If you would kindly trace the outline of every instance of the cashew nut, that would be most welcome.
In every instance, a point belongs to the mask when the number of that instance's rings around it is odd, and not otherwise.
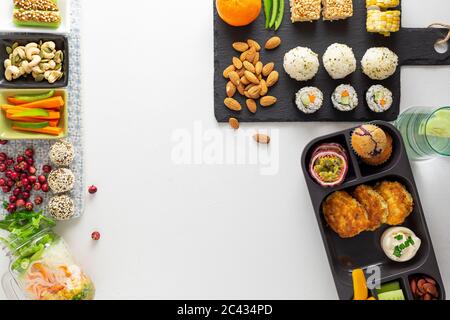
[[[10,59],[6,59],[4,62],[4,68],[6,69],[11,66],[12,66],[12,63]]]
[[[46,42],[41,45],[41,54],[44,59],[53,59],[55,56],[55,51],[56,45],[54,42],[50,41],[48,42]]]
[[[6,68],[5,73],[5,77],[7,81],[13,81],[11,80],[16,79],[21,76],[20,71],[20,70],[18,67],[14,66],[10,66]]]
[[[25,53],[26,51],[26,57],[28,60],[32,60],[33,58],[33,56],[38,55],[40,54],[40,50],[36,47],[28,47],[30,48],[26,48]]]
[[[30,67],[32,68],[38,65],[41,61],[41,57],[38,55],[33,55],[31,61],[29,63]]]
[[[28,61],[22,61],[20,65],[20,69],[23,70],[22,74],[26,74],[31,73],[32,69],[32,65],[31,67]]]
[[[51,82],[51,84],[55,82],[61,78],[63,74],[59,71],[46,71],[44,75],[45,79],[47,79],[50,84]]]
[[[25,47],[21,46],[18,47],[13,50],[12,56],[15,57],[19,57],[21,59],[25,59],[26,57]]]
[[[57,64],[61,64],[63,61],[63,52],[60,50],[56,52],[55,55],[54,60]]]

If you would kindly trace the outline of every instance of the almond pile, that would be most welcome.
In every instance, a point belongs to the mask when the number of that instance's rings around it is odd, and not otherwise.
[[[223,73],[224,77],[229,80],[226,86],[226,91],[227,97],[224,101],[225,106],[231,110],[236,111],[242,111],[242,105],[234,98],[237,92],[242,96],[246,97],[246,105],[249,111],[254,114],[257,110],[257,100],[262,107],[268,107],[272,106],[277,102],[277,98],[268,94],[270,89],[278,82],[279,74],[275,69],[275,64],[272,62],[265,64],[261,61],[261,46],[255,41],[250,39],[245,42],[236,42],[231,45],[241,56],[232,58],[232,64],[225,69]],[[272,50],[278,47],[281,43],[281,39],[277,37],[273,37],[266,42],[265,50]]]

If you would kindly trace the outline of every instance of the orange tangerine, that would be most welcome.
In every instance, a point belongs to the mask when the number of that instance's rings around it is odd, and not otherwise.
[[[219,16],[229,25],[238,27],[241,26],[245,26],[251,23],[256,20],[260,13],[262,8],[262,0],[216,0],[216,5],[218,12]]]

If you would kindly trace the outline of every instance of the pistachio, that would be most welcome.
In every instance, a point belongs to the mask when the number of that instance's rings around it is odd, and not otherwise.
[[[7,54],[10,55],[13,51],[13,49],[11,47],[7,46],[6,49]]]

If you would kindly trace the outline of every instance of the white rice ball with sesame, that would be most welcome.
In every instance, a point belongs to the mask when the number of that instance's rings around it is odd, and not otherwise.
[[[388,78],[393,75],[396,71],[398,64],[399,60],[397,55],[389,49],[384,47],[375,47],[367,50],[361,62],[363,71],[368,77],[374,80],[384,80]]]
[[[74,186],[74,179],[75,181],[74,175],[70,169],[62,168],[54,170],[49,174],[48,179],[48,184],[50,188],[53,192],[57,194],[67,192],[72,190]]]
[[[69,220],[74,216],[75,212],[75,205],[73,199],[66,195],[61,195],[59,196],[55,196],[50,199],[48,206],[48,211],[53,218],[60,221]]]
[[[333,79],[342,79],[346,77],[356,71],[356,59],[352,49],[348,46],[344,44],[335,43],[329,46],[324,55],[323,58],[324,67]]]
[[[310,49],[305,47],[296,47],[285,54],[284,59],[284,68],[287,74],[292,78],[298,81],[306,81],[312,79],[317,73],[320,65],[318,55]]]
[[[53,144],[50,149],[49,154],[50,159],[55,165],[60,166],[68,166],[73,162],[75,155],[74,149],[73,145],[69,142],[65,140],[60,140]]]

